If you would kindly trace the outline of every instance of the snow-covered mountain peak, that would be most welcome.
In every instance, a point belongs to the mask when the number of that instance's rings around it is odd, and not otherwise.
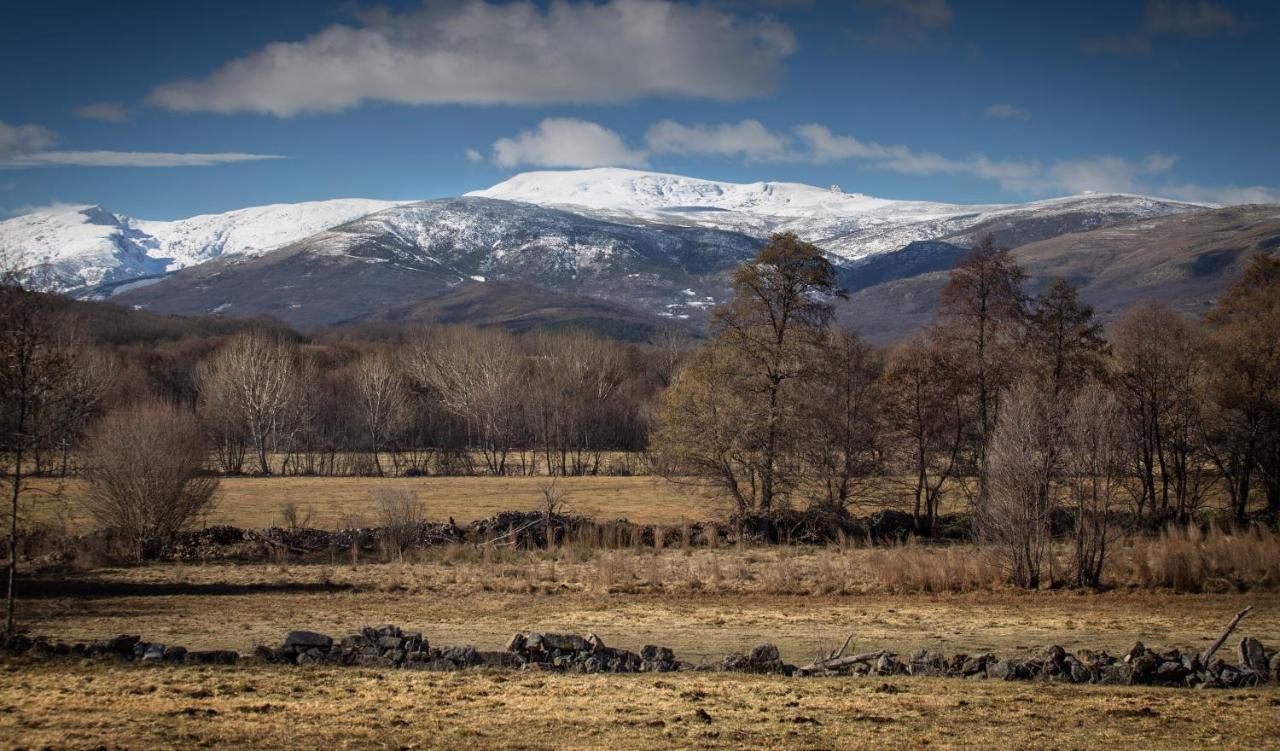
[[[20,258],[22,265],[30,269],[33,283],[51,289],[79,292],[101,285],[154,276],[230,254],[260,254],[377,211],[404,203],[362,199],[338,199],[291,204],[275,204],[169,221],[141,220],[112,212],[98,205],[69,205],[52,207],[0,222],[0,247]]]
[[[765,181],[746,183],[722,182],[662,173],[619,168],[598,168],[582,170],[526,172],[485,190],[475,191],[467,195],[552,205],[576,206],[613,211],[659,211],[716,210],[744,212],[782,217],[807,215],[816,212],[846,216],[870,212],[900,204],[918,206],[927,204],[894,201],[797,183]]]

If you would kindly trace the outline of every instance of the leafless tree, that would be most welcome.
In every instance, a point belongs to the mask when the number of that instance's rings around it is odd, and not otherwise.
[[[850,505],[876,487],[881,463],[877,418],[879,408],[881,363],[878,354],[851,330],[841,329],[830,333],[825,346],[818,351],[813,378],[802,404],[805,425],[798,448],[803,455],[808,482],[814,489],[819,507],[844,514]]]
[[[880,384],[880,429],[889,460],[910,478],[914,497],[914,514],[919,532],[931,532],[936,521],[944,487],[959,469],[960,455],[964,448],[971,409],[971,395],[966,391],[961,369],[956,362],[957,351],[942,344],[938,340],[921,334],[890,350]]]
[[[984,536],[996,544],[1010,579],[1022,587],[1039,588],[1050,561],[1052,499],[1049,493],[1053,481],[1061,471],[1066,443],[1064,407],[1041,383],[1025,380],[1016,384],[1005,397],[990,447],[988,511],[980,521]]]
[[[354,383],[358,399],[359,415],[370,444],[376,472],[380,476],[384,474],[379,455],[381,448],[403,428],[408,416],[408,394],[396,362],[386,351],[378,350],[363,356],[355,366]]]
[[[289,418],[294,417],[300,394],[301,369],[296,349],[282,338],[259,333],[239,334],[225,344],[214,356],[200,381],[202,410],[206,414],[226,410],[242,428],[249,442],[255,449],[260,472],[266,476],[272,473],[267,454],[278,445],[278,439],[292,428]],[[223,419],[219,414],[214,421]]]
[[[114,362],[85,344],[73,321],[67,319],[55,297],[25,291],[13,284],[0,285],[0,448],[5,458],[5,473],[10,492],[9,516],[8,589],[6,608],[6,631],[14,630],[14,586],[17,569],[19,524],[22,500],[30,491],[25,478],[34,469],[36,452],[58,440],[71,440],[99,406],[114,376]]]
[[[1204,337],[1200,329],[1191,321],[1161,303],[1148,303],[1128,311],[1110,332],[1113,350],[1111,383],[1122,406],[1130,434],[1132,473],[1141,480],[1136,496],[1138,513],[1171,511],[1184,522],[1200,504],[1213,481],[1206,469],[1210,462],[1204,445],[1206,367]]]
[[[952,270],[939,296],[940,305],[937,336],[962,355],[955,364],[964,368],[963,376],[972,392],[971,409],[973,463],[978,482],[974,514],[980,519],[984,513],[987,494],[987,457],[992,434],[999,416],[1002,394],[1016,376],[1015,357],[1025,315],[1024,273],[1010,256],[997,249],[993,237],[989,234],[981,238],[971,254]]]
[[[155,555],[188,523],[212,506],[219,480],[205,470],[205,443],[191,412],[168,404],[152,402],[122,408],[109,414],[93,427],[84,450],[86,493],[83,501],[87,512],[102,527],[114,530],[126,540],[139,560]]]
[[[517,424],[516,407],[525,381],[526,364],[510,335],[502,330],[444,327],[425,330],[410,346],[406,359],[407,373],[421,393],[437,400],[454,415],[466,422],[479,447],[486,465],[492,474],[504,475]]]
[[[1123,407],[1111,391],[1099,384],[1091,384],[1081,389],[1072,401],[1067,426],[1063,477],[1072,503],[1075,526],[1072,565],[1076,586],[1099,587],[1115,535],[1115,513],[1126,493],[1128,446]]]

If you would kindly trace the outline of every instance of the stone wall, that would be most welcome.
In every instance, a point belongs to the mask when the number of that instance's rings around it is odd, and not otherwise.
[[[1239,640],[1233,663],[1216,656],[1204,664],[1199,653],[1150,649],[1138,641],[1121,656],[1083,649],[1071,654],[1056,644],[1023,656],[998,656],[991,653],[947,655],[925,649],[905,655],[887,650],[833,656],[802,667],[784,662],[773,644],[759,644],[748,652],[731,654],[715,664],[696,664],[678,659],[671,648],[648,644],[636,651],[607,646],[599,636],[527,632],[516,633],[503,651],[480,651],[471,646],[433,646],[421,632],[388,625],[364,628],[340,639],[307,630],[290,631],[278,646],[259,645],[252,655],[257,662],[293,665],[326,665],[444,671],[476,669],[538,670],[571,673],[646,673],[686,671],[720,671],[797,676],[914,676],[1115,685],[1145,685],[1206,688],[1239,688],[1280,681],[1280,654],[1250,636]],[[122,635],[90,643],[68,644],[16,634],[3,642],[5,652],[35,660],[73,657],[144,664],[236,664],[241,658],[235,651],[191,651],[181,646],[147,642],[135,635]]]

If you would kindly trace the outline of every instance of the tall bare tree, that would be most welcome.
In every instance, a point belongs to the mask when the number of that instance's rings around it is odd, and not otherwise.
[[[1020,586],[1035,589],[1052,573],[1044,571],[1050,564],[1052,499],[1046,491],[1061,471],[1066,444],[1065,403],[1044,384],[1026,378],[1013,386],[1007,395],[992,440],[989,465],[990,493],[988,512],[980,521],[986,537],[997,544],[1010,579]]]
[[[939,335],[964,356],[958,362],[966,368],[965,377],[972,389],[973,461],[978,480],[975,510],[979,518],[984,512],[987,495],[987,456],[993,430],[998,419],[1002,393],[1012,381],[1016,372],[1015,355],[1025,311],[1025,298],[1022,287],[1026,276],[1010,256],[995,247],[994,238],[988,234],[981,239],[970,255],[952,270],[939,296]]]
[[[1215,463],[1226,478],[1236,521],[1245,522],[1253,483],[1260,465],[1265,476],[1268,472],[1277,484],[1269,489],[1268,510],[1274,519],[1280,518],[1280,466],[1271,466],[1271,461],[1280,461],[1280,450],[1275,447],[1280,441],[1280,259],[1256,255],[1241,279],[1225,292],[1210,315],[1210,386],[1217,418],[1216,440],[1212,441]]]
[[[889,352],[880,384],[880,430],[889,460],[911,479],[917,531],[930,534],[936,523],[944,487],[959,469],[972,407],[972,396],[963,380],[963,372],[956,361],[957,350],[943,346],[935,338],[920,333]]]
[[[509,333],[494,329],[470,329],[459,327],[440,327],[423,331],[410,346],[405,360],[407,373],[420,392],[437,401],[466,423],[490,473],[501,476],[507,472],[507,461],[519,423],[515,409],[527,374],[527,364]]]
[[[841,295],[833,267],[820,250],[790,233],[774,234],[751,262],[739,268],[732,277],[733,297],[715,312],[711,325],[712,340],[691,362],[668,392],[655,445],[670,459],[677,459],[707,472],[737,503],[740,509],[769,513],[789,497],[799,479],[792,439],[798,437],[798,384],[812,376],[818,350],[833,315],[832,297]],[[738,434],[726,443],[720,420],[726,418],[723,409],[733,404]],[[694,420],[702,426],[689,429],[677,423],[682,420]]]
[[[379,455],[381,448],[403,428],[408,416],[408,394],[396,361],[385,350],[377,350],[367,354],[356,363],[354,374],[354,383],[359,405],[359,415],[373,455],[375,470],[379,476],[384,474]]]
[[[1133,475],[1141,480],[1136,492],[1138,513],[1171,511],[1184,522],[1200,504],[1212,481],[1205,469],[1209,463],[1204,444],[1204,397],[1206,365],[1202,332],[1192,321],[1159,302],[1144,304],[1127,311],[1110,333],[1113,351],[1110,380],[1122,406],[1130,435]]]
[[[300,394],[300,362],[295,347],[281,337],[256,332],[236,335],[216,353],[203,375],[201,386],[201,399],[207,407],[229,410],[243,427],[245,434],[256,453],[260,472],[265,476],[272,473],[268,455],[278,444],[279,437],[290,429],[289,421]]]
[[[840,329],[829,333],[824,347],[819,351],[813,379],[801,404],[804,424],[799,445],[804,460],[809,482],[813,487],[820,507],[839,513],[845,513],[852,502],[867,495],[875,487],[881,468],[881,443],[878,439],[877,417],[880,395],[881,360],[877,353],[851,329]]]
[[[9,485],[6,630],[13,632],[20,510],[23,495],[30,492],[25,479],[33,468],[35,447],[49,446],[56,437],[70,438],[99,405],[113,376],[112,363],[96,354],[76,332],[74,323],[66,318],[55,298],[12,285],[0,285],[0,447],[5,457],[5,471]]]
[[[1084,387],[1073,397],[1067,422],[1063,478],[1067,486],[1072,504],[1075,528],[1072,555],[1073,576],[1077,587],[1096,587],[1100,585],[1115,537],[1116,512],[1126,491],[1128,449],[1123,407],[1113,393],[1102,385],[1096,383]]]

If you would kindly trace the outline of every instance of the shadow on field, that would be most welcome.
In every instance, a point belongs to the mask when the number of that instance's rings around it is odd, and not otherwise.
[[[85,577],[37,577],[18,580],[16,589],[19,598],[29,599],[96,597],[229,596],[276,593],[315,593],[347,591],[354,588],[349,584],[309,582],[247,583],[124,582]]]

